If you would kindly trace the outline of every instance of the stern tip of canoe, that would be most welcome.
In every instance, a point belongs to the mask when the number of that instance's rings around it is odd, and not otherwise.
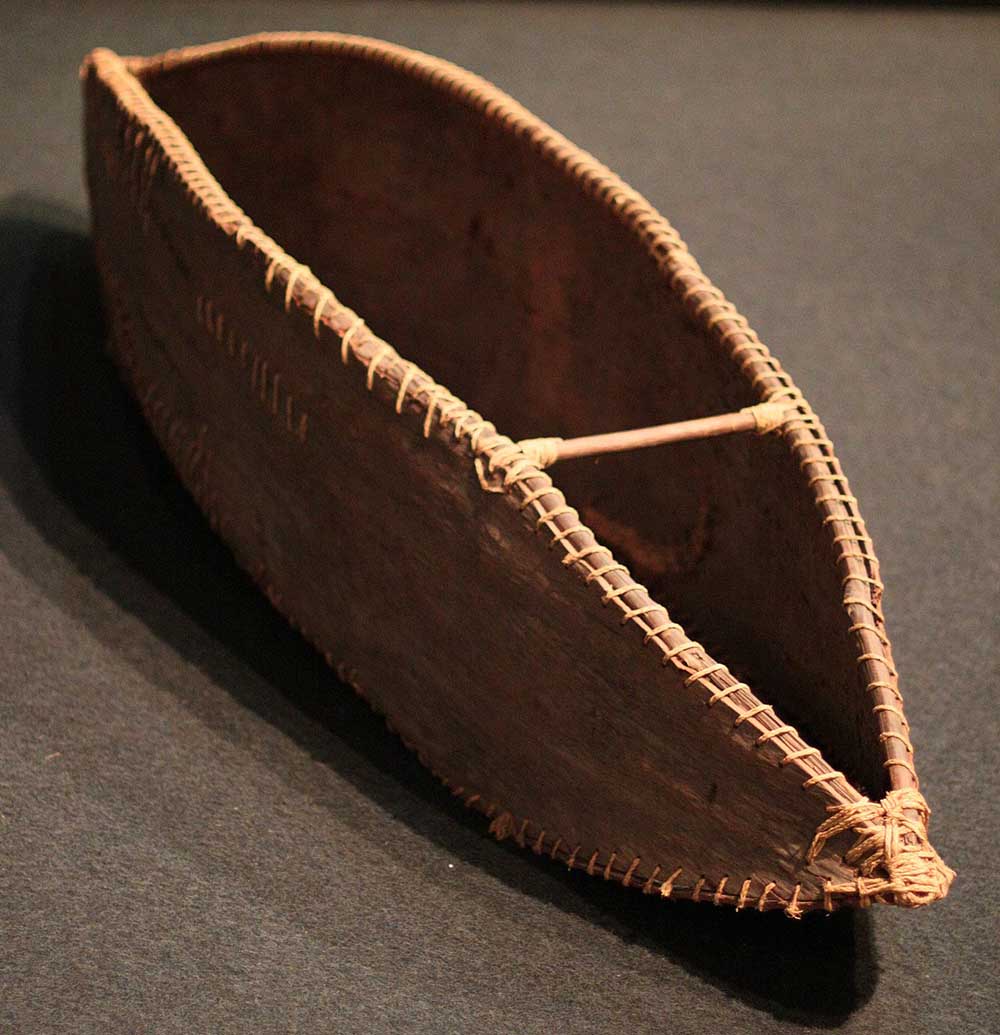
[[[808,853],[808,861],[812,862],[822,853],[828,841],[841,835],[854,834],[854,841],[843,855],[844,862],[854,870],[854,879],[839,886],[827,887],[827,893],[854,897],[862,907],[875,902],[907,908],[919,908],[946,897],[956,874],[943,861],[928,839],[929,808],[921,793],[912,787],[890,791],[879,803],[865,798],[847,805],[830,806],[830,816],[818,829]]]

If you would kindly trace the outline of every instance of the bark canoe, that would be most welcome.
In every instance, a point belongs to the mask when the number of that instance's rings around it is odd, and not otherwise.
[[[494,833],[565,865],[646,893],[791,915],[875,902],[917,907],[946,895],[952,875],[932,848],[883,612],[879,565],[856,501],[819,418],[744,317],[708,279],[671,225],[618,177],[487,82],[444,61],[381,41],[333,34],[270,34],[136,58],[96,49],[84,62],[86,156],[95,246],[109,318],[111,350],[157,438],[209,520],[278,608]],[[607,456],[568,447],[552,472],[556,443],[723,414],[754,412],[779,412],[764,434],[700,435]]]

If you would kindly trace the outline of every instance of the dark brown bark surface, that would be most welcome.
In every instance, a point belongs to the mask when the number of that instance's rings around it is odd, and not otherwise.
[[[575,436],[705,416],[758,402],[750,382],[726,353],[705,339],[615,212],[542,159],[528,141],[412,76],[358,57],[300,53],[234,56],[142,74],[155,100],[173,115],[227,192],[289,253],[307,264],[384,338],[513,438],[541,435]],[[658,598],[702,636],[863,790],[878,799],[888,788],[878,724],[863,689],[832,546],[796,460],[780,443],[726,440],[561,467],[554,476],[573,504]]]
[[[811,789],[796,761],[808,742],[763,744],[791,718],[856,781],[883,772],[878,720],[863,689],[828,528],[801,457],[780,443],[692,442],[661,458],[653,480],[622,463],[613,504],[596,508],[611,468],[592,465],[570,498],[673,612],[693,622],[778,713],[761,727],[758,703],[707,711],[698,673],[719,668],[708,655],[664,668],[571,571],[527,529],[515,496],[483,493],[458,434],[418,435],[425,405],[403,404],[402,374],[385,382],[373,364],[388,350],[367,332],[369,375],[336,356],[346,326],[299,313],[292,268],[242,245],[224,221],[233,207],[116,58],[99,56],[88,74],[90,166],[98,256],[114,321],[113,346],[155,431],[200,505],[276,605],[380,711],[454,791],[491,817],[493,831],[574,865],[654,891],[790,911],[834,905],[827,884],[849,888],[854,873],[829,851],[808,867],[803,856],[829,805],[855,800],[843,780]],[[133,66],[221,180],[264,228],[379,324],[399,332],[403,353],[436,373],[443,368],[500,429],[536,418],[564,435],[593,430],[594,422],[674,419],[754,401],[754,381],[699,333],[678,296],[601,195],[596,202],[572,176],[542,160],[529,140],[395,67],[358,55],[278,49]],[[351,122],[310,138],[304,86],[316,76],[318,59]],[[238,161],[251,107],[271,161]],[[431,302],[425,313],[390,279],[389,256],[407,256],[405,280]],[[303,168],[296,190],[280,192],[272,170]],[[610,575],[626,609],[649,604]],[[477,245],[487,216],[507,242]],[[444,142],[431,152],[418,148],[414,133]],[[393,223],[394,248],[379,231],[380,214]],[[359,205],[350,186],[360,179],[371,194]],[[462,253],[471,236],[482,270]],[[444,236],[429,248],[425,230],[433,225]],[[572,536],[574,517],[553,526]],[[685,629],[667,643],[683,650]]]

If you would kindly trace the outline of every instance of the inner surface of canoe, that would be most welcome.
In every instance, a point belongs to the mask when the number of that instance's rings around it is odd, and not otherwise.
[[[139,70],[139,78],[156,102],[175,119],[225,189],[252,219],[366,319],[375,331],[512,437],[585,435],[727,412],[761,401],[737,363],[700,331],[606,199],[592,197],[564,170],[539,160],[529,140],[395,68],[346,54],[277,51]],[[843,586],[812,488],[781,437],[736,436],[562,463],[553,476],[589,527],[679,621],[850,778],[863,793],[877,799],[889,788],[876,724],[859,680]]]

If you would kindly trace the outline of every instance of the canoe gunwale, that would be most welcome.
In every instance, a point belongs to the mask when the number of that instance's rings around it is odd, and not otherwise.
[[[540,155],[558,166],[585,192],[602,200],[633,232],[706,339],[726,349],[759,401],[788,404],[781,435],[799,466],[830,533],[859,666],[879,729],[890,793],[881,807],[884,823],[890,823],[896,801],[904,802],[902,845],[925,849],[927,809],[919,795],[908,731],[881,608],[882,585],[873,546],[825,429],[791,380],[742,315],[706,277],[675,230],[642,197],[595,160],[487,82],[447,62],[400,47],[360,37],[317,34],[270,34],[174,51],[152,58],[121,58],[107,50],[95,51],[84,64],[85,75],[92,67],[125,108],[149,129],[146,151],[158,150],[156,166],[169,168],[204,215],[242,251],[248,247],[260,265],[262,288],[320,342],[335,343],[343,364],[363,367],[366,387],[396,411],[420,417],[424,438],[435,437],[474,462],[483,484],[501,493],[525,517],[527,530],[545,533],[563,567],[600,591],[600,601],[621,611],[621,625],[635,625],[645,645],[658,649],[662,663],[685,673],[684,685],[702,694],[707,706],[723,705],[733,714],[733,729],[749,739],[774,766],[794,765],[803,775],[802,790],[821,797],[834,820],[857,832],[856,847],[870,832],[873,806],[811,746],[685,632],[594,536],[548,475],[508,437],[375,334],[359,316],[248,218],[217,182],[175,122],[157,106],[136,76],[178,65],[264,51],[324,50],[348,52],[393,66],[463,100],[483,117],[501,122],[510,133],[527,137]],[[782,908],[793,917],[806,909],[884,901],[908,905],[905,886],[885,878],[885,860],[878,860],[852,885],[828,886],[821,897],[779,900],[767,882],[752,896],[750,880],[728,879],[707,890],[703,879],[684,889],[664,867],[639,875],[640,859],[616,861],[614,853],[596,852],[584,859],[557,838],[549,846],[542,826],[502,811],[491,813],[476,796],[456,787],[416,752],[458,796],[489,815],[491,832],[561,859],[571,866],[650,891],[761,909]],[[348,669],[338,673],[367,697]]]

